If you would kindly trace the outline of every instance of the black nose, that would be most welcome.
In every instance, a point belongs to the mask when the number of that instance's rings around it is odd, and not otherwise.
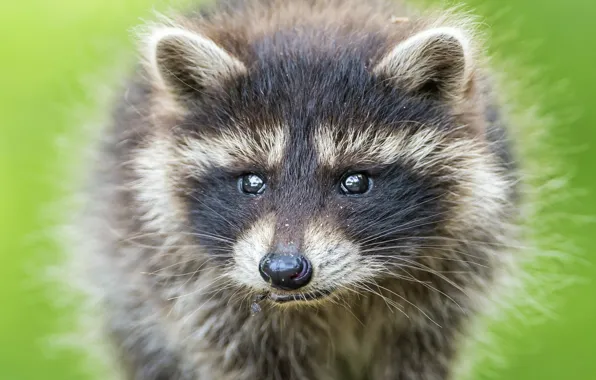
[[[309,261],[303,255],[295,255],[271,253],[263,257],[258,268],[263,279],[271,284],[275,288],[286,290],[295,290],[306,285],[310,281],[312,274],[312,267]]]

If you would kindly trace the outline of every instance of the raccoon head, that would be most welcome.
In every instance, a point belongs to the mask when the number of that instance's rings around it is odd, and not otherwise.
[[[168,210],[181,210],[170,223],[196,239],[198,254],[208,256],[237,287],[266,295],[271,302],[297,305],[314,300],[327,300],[342,292],[374,291],[381,283],[434,282],[458,282],[442,275],[449,263],[468,262],[470,250],[490,268],[491,256],[483,250],[498,241],[510,202],[507,172],[487,136],[482,106],[474,89],[477,81],[476,60],[469,35],[457,28],[439,27],[418,31],[396,42],[378,35],[342,37],[327,43],[314,33],[289,31],[252,41],[245,46],[223,39],[217,43],[199,32],[176,27],[156,28],[148,39],[147,70],[160,106],[169,105],[153,145],[162,153],[162,165],[148,188],[163,182],[171,200],[145,196],[153,211],[149,219],[172,218]],[[438,273],[423,279],[415,273]]]

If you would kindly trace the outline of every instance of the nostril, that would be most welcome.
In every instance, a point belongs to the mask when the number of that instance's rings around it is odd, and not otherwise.
[[[305,277],[308,276],[311,270],[310,266],[310,262],[304,257],[302,256],[299,258],[301,258],[299,266],[299,272],[291,276],[292,279],[298,281],[296,280],[300,280]]]
[[[259,270],[262,278],[274,287],[286,290],[295,290],[305,285],[309,282],[312,275],[312,267],[309,261],[303,255],[292,255],[271,253],[263,257],[259,265]]]

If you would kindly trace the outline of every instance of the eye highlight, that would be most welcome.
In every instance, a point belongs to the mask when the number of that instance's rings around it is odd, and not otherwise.
[[[238,181],[239,188],[244,194],[258,195],[263,193],[266,187],[265,181],[262,177],[258,175],[253,173],[249,173],[244,175],[240,177]]]
[[[371,185],[371,181],[368,176],[362,173],[351,173],[345,175],[342,179],[340,185],[340,189],[343,194],[348,195],[360,195],[366,193],[370,189]]]

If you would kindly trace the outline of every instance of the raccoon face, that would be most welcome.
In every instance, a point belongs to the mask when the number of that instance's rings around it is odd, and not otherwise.
[[[264,293],[275,303],[296,303],[328,299],[330,295],[404,278],[400,271],[445,255],[457,260],[457,245],[446,242],[462,241],[462,236],[480,236],[488,242],[506,210],[508,185],[501,166],[483,136],[461,122],[457,115],[464,103],[469,102],[474,70],[471,47],[466,33],[449,27],[423,31],[387,49],[391,42],[369,41],[379,51],[360,51],[349,44],[321,49],[315,41],[290,42],[306,36],[281,35],[278,39],[256,41],[248,47],[252,59],[243,62],[209,39],[192,31],[171,27],[155,30],[149,39],[148,68],[158,92],[165,96],[177,113],[175,126],[160,132],[166,145],[168,187],[185,210],[182,225],[235,284],[256,293]]]

